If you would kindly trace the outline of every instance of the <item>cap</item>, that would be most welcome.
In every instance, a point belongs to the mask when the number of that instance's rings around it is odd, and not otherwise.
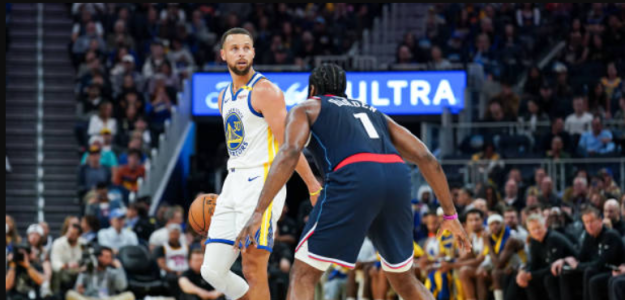
[[[44,231],[42,227],[38,224],[31,224],[27,229],[27,235],[29,235],[32,233],[37,233],[41,236],[45,235],[44,234]]]
[[[174,230],[179,230],[177,231],[182,232],[182,227],[178,224],[172,223],[174,224],[170,224],[166,227],[168,231],[169,232],[170,232]]]
[[[556,63],[553,69],[555,73],[566,73],[568,71],[566,66],[562,63]]]
[[[122,61],[123,62],[127,62],[134,63],[135,61],[134,57],[132,55],[128,54],[127,54],[123,56]]]
[[[444,215],[444,211],[443,211],[442,207],[438,207],[436,211],[437,216],[442,216]]]
[[[124,218],[125,216],[125,214],[123,210],[119,208],[112,210],[109,215],[109,220],[116,218]]]
[[[105,127],[101,129],[100,133],[101,135],[108,134],[112,134],[112,131],[108,128]]]
[[[492,214],[494,215],[489,216],[487,222],[488,226],[489,225],[494,222],[498,222],[503,223],[503,217],[501,215],[497,214]]]

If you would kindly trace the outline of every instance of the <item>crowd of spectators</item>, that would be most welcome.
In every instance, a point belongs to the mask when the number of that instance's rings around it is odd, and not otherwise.
[[[125,252],[138,247],[149,253],[143,260],[154,269],[166,295],[184,299],[223,299],[223,295],[201,279],[200,270],[204,255],[202,239],[187,226],[183,207],[162,205],[154,217],[148,216],[149,198],[129,202],[129,194],[137,189],[138,179],[144,176],[151,148],[155,147],[184,80],[207,65],[221,65],[219,35],[233,26],[243,26],[255,36],[256,64],[292,64],[310,68],[316,55],[349,54],[363,29],[369,27],[380,4],[112,4],[71,4],[74,19],[69,50],[76,72],[76,98],[80,111],[75,131],[82,157],[77,176],[82,216],[69,216],[56,239],[45,222],[28,226],[23,242],[10,215],[6,217],[7,295],[9,299],[140,299],[145,290],[132,285],[139,279]],[[553,299],[622,299],[625,268],[625,198],[610,167],[595,171],[579,168],[567,178],[567,187],[559,191],[543,168],[536,168],[529,178],[519,169],[503,165],[502,159],[525,154],[519,147],[504,148],[507,131],[479,132],[483,142],[457,147],[471,157],[489,180],[471,187],[452,186],[453,200],[474,243],[473,253],[461,254],[448,233],[436,238],[442,217],[431,188],[423,186],[414,202],[415,273],[439,299],[523,299]],[[625,86],[622,82],[625,35],[625,9],[622,4],[522,4],[434,5],[428,12],[425,35],[419,38],[408,32],[397,49],[398,63],[428,63],[432,69],[446,69],[453,63],[481,63],[488,77],[501,83],[499,91],[491,93],[483,120],[489,122],[519,121],[524,126],[530,152],[554,160],[576,157],[614,156],[625,150],[623,128],[606,127],[606,121],[625,121]],[[394,296],[370,243],[365,240],[356,270],[350,271],[335,265],[325,276],[324,299],[356,299],[357,283],[364,283],[364,298],[381,299]],[[298,214],[284,212],[279,221],[268,271],[272,299],[285,299],[296,242],[312,208],[307,200],[299,205]],[[534,65],[534,58],[558,36],[566,36],[566,46],[554,63],[544,70]],[[522,91],[515,91],[513,76],[528,71]],[[601,75],[588,80],[586,70],[599,64]],[[550,122],[550,129],[540,130],[540,122]],[[361,270],[365,279],[356,280]]]

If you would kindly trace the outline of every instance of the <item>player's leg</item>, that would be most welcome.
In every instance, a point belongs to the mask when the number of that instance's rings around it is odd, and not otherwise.
[[[250,286],[249,293],[250,299],[270,300],[269,286],[267,269],[269,257],[271,253],[267,250],[250,247],[242,255],[243,258],[242,263],[244,276]]]
[[[237,212],[234,208],[232,199],[236,199],[233,194],[236,190],[237,186],[236,182],[238,178],[237,173],[230,173],[226,179],[220,196],[215,209],[208,232],[208,238],[206,242],[204,262],[201,268],[201,274],[204,280],[210,284],[217,290],[222,292],[231,299],[247,299],[246,294],[249,288],[244,279],[229,270],[239,254],[239,251],[234,251],[233,244],[236,236],[238,232],[235,231],[235,224]]]
[[[489,286],[491,282],[491,272],[490,270],[486,270],[484,274],[478,274],[476,281],[477,292],[477,296],[479,300],[485,299],[489,299]]]
[[[460,282],[462,283],[462,287],[464,295],[464,299],[469,300],[475,300],[476,298],[475,284],[474,283],[476,268],[469,266],[464,266],[459,269],[459,274]]]
[[[221,291],[230,298],[235,299],[248,299],[246,294],[249,288],[245,280],[229,270],[240,253],[233,251],[232,245],[217,242],[206,244],[204,261],[201,270],[202,277],[217,290]]]
[[[291,270],[289,289],[287,295],[287,300],[311,300],[314,298],[315,286],[323,274],[325,272],[316,267],[314,267],[303,261],[296,259]],[[326,264],[326,269],[331,264]]]
[[[419,281],[415,278],[412,268],[403,272],[390,272],[384,271],[388,280],[395,291],[405,300],[424,300],[426,299],[431,300],[435,299],[430,291],[426,289],[424,285]]]

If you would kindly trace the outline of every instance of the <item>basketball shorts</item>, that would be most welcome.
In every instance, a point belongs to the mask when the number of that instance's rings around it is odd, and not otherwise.
[[[267,171],[263,166],[259,168],[241,169],[230,169],[223,186],[222,191],[218,198],[214,214],[212,217],[207,239],[206,244],[213,243],[221,243],[234,245],[234,241],[251,216],[257,205],[265,180]],[[286,187],[283,187],[276,196],[263,215],[262,224],[255,236],[258,244],[258,248],[271,252],[274,240],[274,230],[282,212],[286,197]],[[247,240],[247,246],[251,241]]]
[[[410,200],[410,179],[408,167],[402,163],[391,163],[361,162],[347,165],[328,174],[325,187],[310,215],[296,249],[296,258],[320,270],[325,270],[332,263],[353,269],[366,235],[370,238],[375,248],[380,254],[383,269],[390,272],[404,272],[412,268],[414,251],[412,237],[413,219]]]

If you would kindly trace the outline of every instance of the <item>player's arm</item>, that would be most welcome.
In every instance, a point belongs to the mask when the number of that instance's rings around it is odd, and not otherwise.
[[[259,200],[253,214],[235,240],[234,247],[241,247],[245,252],[245,241],[249,237],[252,244],[256,245],[255,233],[261,225],[262,215],[281,188],[284,186],[294,171],[309,136],[311,124],[314,122],[313,117],[307,112],[311,109],[315,109],[319,112],[319,102],[307,101],[306,102],[293,108],[288,114],[287,121],[285,140],[273,162],[261,192]]]
[[[286,106],[283,93],[280,89],[269,81],[264,80],[257,83],[252,94],[252,105],[257,111],[261,112],[272,131],[279,145],[283,145],[284,141],[284,135],[287,113]],[[310,194],[318,192],[322,187],[315,177],[304,155],[300,153],[295,170],[296,170],[305,183],[308,188]],[[310,198],[314,206],[318,197],[318,193]]]
[[[449,216],[457,214],[451,197],[447,180],[442,168],[437,160],[423,143],[407,129],[393,121],[390,117],[386,116],[389,131],[392,142],[402,157],[410,162],[416,164],[437,197],[439,199],[445,215]],[[454,220],[445,220],[442,225],[439,231],[439,236],[447,228],[458,240],[460,247],[466,250],[470,249],[471,246],[467,235],[457,218]]]
[[[228,90],[226,89],[228,88],[224,89],[219,93],[218,100],[218,108],[221,115],[222,113],[222,102],[225,91],[226,90]]]

